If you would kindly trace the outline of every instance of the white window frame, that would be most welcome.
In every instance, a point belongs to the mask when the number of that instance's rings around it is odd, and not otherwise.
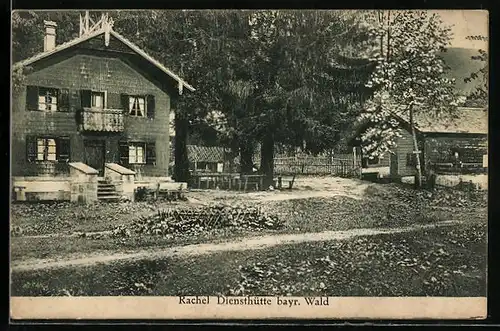
[[[140,142],[133,142],[129,143],[129,164],[146,164],[146,143]],[[141,156],[139,152],[140,149],[142,149],[142,159],[139,157]]]
[[[58,111],[58,94],[59,92],[57,88],[38,87],[38,109],[44,111]],[[54,92],[54,95],[50,95],[52,94],[49,92]]]
[[[36,140],[37,152],[36,157],[36,161],[49,161],[56,162],[57,160],[57,147],[56,138],[44,137],[37,137]],[[53,152],[51,151],[51,147],[53,147]]]
[[[146,117],[147,113],[147,109],[146,98],[145,96],[137,95],[133,96],[129,96],[129,108],[128,108],[130,117],[131,116],[140,117]],[[141,111],[140,107],[141,102],[140,104],[141,99],[143,102],[143,108]],[[134,107],[135,105],[139,105],[139,109],[138,109]],[[137,115],[138,111],[142,113],[143,114]]]

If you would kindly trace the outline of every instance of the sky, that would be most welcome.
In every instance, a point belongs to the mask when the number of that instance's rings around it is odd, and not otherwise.
[[[451,47],[475,48],[476,49],[480,48],[487,49],[487,43],[480,41],[471,41],[466,39],[465,36],[476,35],[488,36],[488,11],[484,10],[432,10],[441,16],[444,24],[451,26],[454,37],[451,43]]]

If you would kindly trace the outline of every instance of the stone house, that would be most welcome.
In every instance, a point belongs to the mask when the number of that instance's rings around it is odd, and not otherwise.
[[[93,28],[80,27],[80,37],[56,46],[56,22],[45,21],[44,51],[20,62],[13,64],[13,70],[25,69],[25,89],[12,95],[11,168],[12,184],[19,200],[52,200],[93,201],[98,198],[114,200],[121,195],[132,195],[131,191],[137,185],[146,183],[167,182],[169,174],[170,141],[169,120],[175,108],[177,98],[185,91],[194,91],[193,87],[112,28],[112,22],[105,14]]]

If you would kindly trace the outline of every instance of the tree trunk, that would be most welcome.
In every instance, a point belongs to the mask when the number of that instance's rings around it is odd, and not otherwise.
[[[190,182],[189,162],[187,150],[187,143],[189,126],[189,122],[177,108],[174,121],[175,129],[174,157],[175,159],[174,170],[174,180],[178,182]]]
[[[420,155],[421,151],[419,151],[418,142],[414,123],[413,112],[413,108],[411,105],[409,111],[410,123],[412,134],[414,149],[414,153],[416,162],[416,166],[417,174],[415,180],[415,184],[417,188],[421,188],[422,186],[422,172],[420,159]]]
[[[247,174],[251,174],[253,171],[253,146],[251,142],[249,141],[240,141],[240,174],[244,175]]]
[[[261,172],[264,176],[263,184],[265,188],[269,187],[269,186],[273,185],[274,173],[274,138],[271,133],[267,133],[264,137],[262,141],[261,148]]]

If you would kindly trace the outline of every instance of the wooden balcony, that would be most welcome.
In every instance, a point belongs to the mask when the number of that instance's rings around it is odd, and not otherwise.
[[[81,131],[90,131],[113,132],[122,132],[124,128],[123,110],[119,109],[104,109],[88,108],[84,108],[81,112]]]

